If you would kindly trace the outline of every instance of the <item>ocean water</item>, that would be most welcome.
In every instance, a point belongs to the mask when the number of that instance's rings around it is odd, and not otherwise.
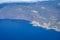
[[[60,32],[59,32],[52,30],[47,30],[39,27],[35,27],[30,24],[29,25],[29,21],[21,20],[17,20],[3,19],[4,20],[0,19],[0,40],[60,40]]]
[[[54,30],[50,29],[52,30],[45,29],[41,27],[35,27],[31,25],[33,24],[29,24],[30,22],[25,20],[21,20],[13,19],[0,19],[0,40],[60,40],[60,32],[58,32]],[[0,5],[0,9],[4,7],[5,6],[7,5],[2,4],[4,5]],[[58,10],[60,8],[59,6]],[[19,3],[18,2],[18,4],[19,4]],[[48,5],[49,5],[49,4],[48,3]]]

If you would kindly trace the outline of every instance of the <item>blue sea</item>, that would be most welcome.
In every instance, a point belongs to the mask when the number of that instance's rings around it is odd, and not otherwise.
[[[54,30],[47,30],[43,28],[37,27],[33,27],[30,23],[29,25],[29,21],[21,20],[16,20],[4,19],[5,20],[0,19],[0,40],[60,40],[60,32],[58,32]]]
[[[31,25],[33,24],[29,24],[30,22],[25,20],[21,20],[13,19],[0,19],[0,40],[60,40],[60,32],[58,32],[54,30],[50,29],[52,30],[45,29],[40,27],[35,27]],[[4,7],[6,5],[0,5],[0,9]]]

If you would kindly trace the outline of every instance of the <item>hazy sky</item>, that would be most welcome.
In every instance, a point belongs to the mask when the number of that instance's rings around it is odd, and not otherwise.
[[[0,3],[11,2],[32,2],[43,1],[50,1],[48,0],[0,0]]]

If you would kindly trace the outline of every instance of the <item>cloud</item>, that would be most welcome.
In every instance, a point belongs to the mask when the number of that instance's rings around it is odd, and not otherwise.
[[[14,2],[33,2],[44,1],[49,1],[47,0],[0,0],[0,3],[4,3],[9,2],[7,3]]]

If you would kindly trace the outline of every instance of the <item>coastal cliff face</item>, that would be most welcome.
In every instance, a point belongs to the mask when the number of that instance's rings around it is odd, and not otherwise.
[[[19,19],[19,20],[26,20],[32,22],[30,24],[33,24],[33,26],[38,26],[38,27],[42,27],[47,29],[53,29],[60,32],[60,3],[59,2],[55,2],[55,1],[48,1],[48,2],[36,2],[36,3],[5,3],[5,4],[0,4],[1,5],[3,6],[0,8],[0,19],[17,19],[18,20]],[[3,7],[4,6],[4,7]]]

